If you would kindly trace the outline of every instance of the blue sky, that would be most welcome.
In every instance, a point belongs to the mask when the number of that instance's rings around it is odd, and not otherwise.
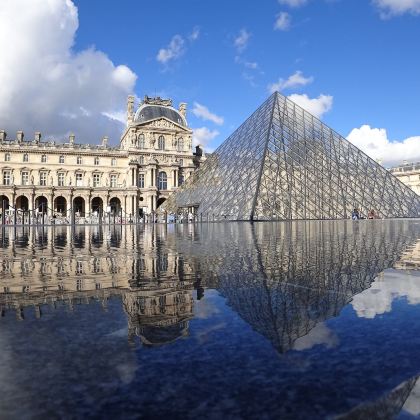
[[[0,16],[17,15],[26,3],[34,7],[26,11],[21,24],[28,27],[26,44],[45,42],[41,35],[31,36],[31,25],[37,29],[45,21],[45,38],[57,33],[58,42],[43,49],[37,44],[33,46],[39,57],[59,57],[48,72],[49,59],[40,71],[39,80],[47,78],[45,90],[31,94],[44,97],[55,91],[53,100],[31,108],[22,122],[15,120],[20,108],[24,108],[34,87],[22,76],[24,83],[6,81],[6,85],[13,86],[11,97],[23,96],[6,110],[0,106],[0,124],[32,130],[38,121],[42,126],[37,129],[55,136],[63,136],[74,130],[81,141],[95,143],[102,135],[109,134],[113,143],[117,143],[127,94],[133,92],[140,98],[146,94],[170,97],[177,103],[187,101],[189,125],[196,130],[196,141],[205,144],[211,150],[219,144],[277,88],[319,116],[329,125],[351,140],[373,157],[389,165],[405,160],[420,160],[420,109],[418,102],[420,91],[420,0],[317,0],[211,1],[185,0],[181,2],[71,0],[48,0],[49,8],[34,5],[45,0],[7,0],[8,5],[0,5]],[[13,64],[14,55],[27,53],[27,49],[10,48],[6,56]],[[15,19],[8,29],[8,35],[20,26]],[[0,28],[0,43],[9,41]],[[54,83],[46,75],[59,73]],[[66,68],[65,74],[57,69]]]

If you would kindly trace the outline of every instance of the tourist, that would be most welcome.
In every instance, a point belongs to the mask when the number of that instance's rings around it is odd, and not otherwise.
[[[352,213],[352,220],[359,220],[360,218],[360,217],[358,209],[354,209]]]

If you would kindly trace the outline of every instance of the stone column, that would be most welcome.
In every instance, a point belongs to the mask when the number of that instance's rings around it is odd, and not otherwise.
[[[50,217],[54,216],[53,215],[54,209],[54,194],[52,191],[49,195],[47,215]]]
[[[90,216],[91,214],[91,194],[89,194],[86,199],[86,207],[87,211],[86,212],[86,216]]]
[[[29,213],[29,223],[32,223],[32,218],[35,216],[34,211],[34,207],[35,193],[31,191],[28,205]]]
[[[65,196],[66,202],[66,217],[69,221],[70,220],[71,214],[70,215],[71,210],[70,209],[72,204],[71,201],[71,195],[67,195]]]

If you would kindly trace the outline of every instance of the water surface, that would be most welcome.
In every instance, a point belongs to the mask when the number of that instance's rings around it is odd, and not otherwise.
[[[278,223],[223,223],[194,225],[90,226],[0,229],[0,418],[86,417],[127,418],[328,418],[360,415],[366,417],[372,412],[409,419],[420,414],[419,348],[420,343],[420,222],[415,220],[380,221],[382,220]]]

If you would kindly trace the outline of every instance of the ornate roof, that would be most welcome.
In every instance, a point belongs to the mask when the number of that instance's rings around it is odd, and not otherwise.
[[[187,125],[185,118],[181,115],[179,111],[172,107],[172,100],[166,100],[159,98],[161,97],[154,98],[150,98],[146,96],[144,100],[139,108],[135,114],[134,119],[134,123],[142,123],[153,120],[159,118],[164,117],[182,126],[186,127]]]

